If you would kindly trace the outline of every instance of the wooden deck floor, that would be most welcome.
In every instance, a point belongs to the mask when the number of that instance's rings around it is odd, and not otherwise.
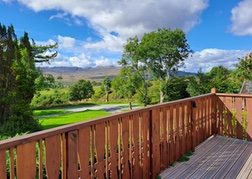
[[[239,178],[243,179],[248,178],[252,178],[252,142],[249,142],[236,139],[228,138],[220,136],[216,136],[208,139],[198,146],[195,151],[193,155],[191,156],[189,161],[185,162],[178,163],[173,167],[168,168],[160,174],[161,178],[166,179],[170,178],[187,179],[185,178],[196,179],[200,178],[204,179],[213,178],[219,179],[224,178]]]

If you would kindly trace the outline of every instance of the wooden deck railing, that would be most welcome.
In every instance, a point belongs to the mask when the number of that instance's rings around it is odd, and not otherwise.
[[[217,134],[233,138],[236,138],[245,140],[252,141],[252,95],[240,94],[221,94],[217,93],[216,96],[216,124]]]
[[[65,126],[43,131],[11,139],[0,141],[0,179],[13,178],[23,179],[32,178],[71,178],[76,179],[79,177],[84,179],[89,178],[134,178],[155,178],[162,170],[166,168],[190,150],[194,150],[196,146],[212,135],[217,134],[226,135],[230,137],[234,137],[251,139],[251,131],[247,132],[252,126],[246,123],[251,116],[251,109],[249,113],[252,96],[246,96],[217,94],[213,91],[212,93],[192,98],[175,101],[118,114],[89,121]],[[239,116],[236,123],[234,116]]]

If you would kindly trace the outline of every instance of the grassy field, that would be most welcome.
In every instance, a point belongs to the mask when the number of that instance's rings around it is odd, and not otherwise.
[[[41,123],[44,130],[64,125],[71,124],[78,122],[84,121],[100,117],[109,115],[110,113],[103,110],[87,110],[83,112],[78,112],[69,114],[65,114],[57,116],[47,117],[49,118],[43,118],[38,121]]]
[[[69,113],[68,111],[59,109],[50,109],[46,110],[33,110],[33,116],[37,117],[41,116],[52,115],[60,114]]]

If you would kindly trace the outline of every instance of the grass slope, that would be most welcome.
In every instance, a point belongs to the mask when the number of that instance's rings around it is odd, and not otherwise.
[[[64,115],[56,116],[45,118],[40,119],[39,122],[41,122],[43,129],[48,129],[64,125],[71,124],[78,122],[84,121],[100,117],[109,115],[110,113],[103,110],[87,110],[83,112],[78,112]]]

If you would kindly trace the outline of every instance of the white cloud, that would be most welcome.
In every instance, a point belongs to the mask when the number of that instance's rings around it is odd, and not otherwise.
[[[61,13],[58,13],[54,15],[52,15],[49,19],[49,20],[58,19],[62,21],[68,25],[70,26],[74,24],[79,25],[79,26],[83,25],[83,24],[82,20],[81,20],[75,16],[71,15],[73,16],[69,15],[69,13],[65,12]]]
[[[53,15],[48,19],[51,20],[52,20],[56,18],[63,19],[69,14],[65,12],[63,13],[59,13],[55,15]]]
[[[194,53],[193,56],[185,60],[185,69],[181,70],[192,72],[198,72],[199,68],[201,68],[204,72],[208,72],[214,67],[221,65],[229,69],[233,69],[234,68],[234,64],[238,63],[238,58],[242,58],[247,54],[251,52],[251,49],[250,51],[242,50],[231,50],[213,49],[204,49],[204,50],[197,52]]]
[[[69,60],[72,65],[72,66],[85,67],[94,67],[95,65],[94,61],[92,60],[91,56],[87,56],[87,55],[83,53],[81,54],[77,55],[79,56],[70,57]]]
[[[35,41],[35,44],[40,46],[41,45],[53,45],[57,42],[52,39],[50,39],[45,42],[41,41]]]
[[[70,37],[65,37],[58,35],[57,40],[58,38],[59,48],[60,49],[65,49],[74,48],[76,43],[76,40],[74,38]]]
[[[121,48],[123,42],[125,42],[126,38],[135,36],[136,35],[140,36],[144,33],[152,31],[158,28],[169,28],[173,29],[178,28],[182,29],[187,32],[200,22],[200,14],[208,5],[208,0],[162,0],[158,1],[150,0],[129,0],[125,1],[111,0],[89,0],[82,2],[79,0],[64,1],[60,0],[17,0],[21,3],[37,12],[39,11],[56,9],[65,12],[65,13],[55,15],[50,18],[65,18],[66,14],[70,14],[72,17],[82,17],[86,19],[91,27],[98,31],[103,39],[102,41],[94,44],[90,43],[85,46],[88,48],[101,48],[105,50],[119,51],[119,45]],[[109,32],[114,32],[118,33],[118,37],[112,37]],[[76,18],[75,23],[80,24],[83,22]]]
[[[105,30],[100,28],[99,31],[101,35],[102,33],[103,39],[104,40],[97,42],[92,42],[90,41],[84,45],[84,48],[91,49],[96,51],[105,50],[113,52],[122,52],[123,48],[123,44],[124,42],[121,38],[116,36],[109,33]]]
[[[72,67],[70,66],[85,67],[94,67],[96,66],[96,62],[89,56],[83,53],[81,54],[69,57],[61,54],[59,53],[55,60],[54,60],[49,63],[37,63],[36,65],[41,67],[42,66],[51,66],[49,67],[56,66],[65,66]]]
[[[119,60],[117,59],[109,59],[102,56],[101,55],[100,59],[95,60],[96,67],[97,66],[112,66],[110,65],[117,66],[118,65],[117,61]]]
[[[252,5],[252,1],[250,0],[244,0],[237,5],[237,6],[232,9],[232,19],[231,17],[232,23],[231,30],[234,34],[239,35],[252,35],[252,20],[251,15],[252,17],[252,11],[251,9]]]

